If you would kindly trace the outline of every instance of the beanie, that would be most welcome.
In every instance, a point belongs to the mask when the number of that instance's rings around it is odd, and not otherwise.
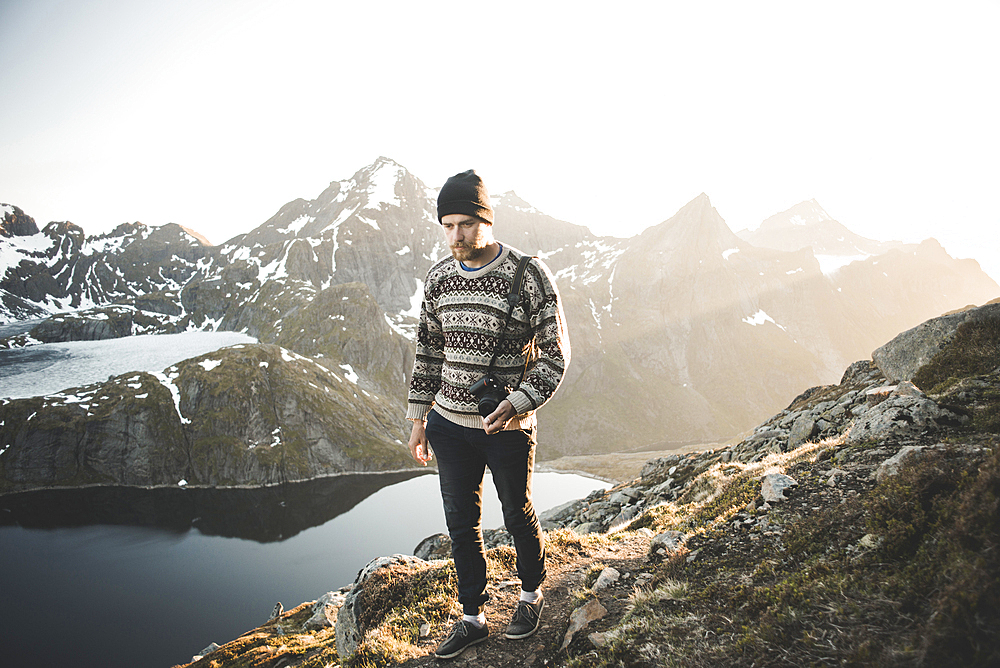
[[[475,171],[470,169],[449,178],[442,187],[438,196],[437,209],[439,223],[444,215],[455,214],[464,214],[477,217],[488,223],[492,224],[494,220],[489,195],[482,181]]]

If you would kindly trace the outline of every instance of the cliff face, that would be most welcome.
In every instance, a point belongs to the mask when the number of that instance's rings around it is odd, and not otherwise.
[[[406,437],[392,403],[365,390],[340,369],[333,369],[271,345],[240,345],[188,360],[156,375],[145,373],[126,374],[103,383],[36,398],[0,401],[0,442],[5,444],[0,462],[0,493],[47,487],[97,484],[147,486],[178,485],[219,486],[272,484],[340,473],[399,469],[412,466],[402,442]]]

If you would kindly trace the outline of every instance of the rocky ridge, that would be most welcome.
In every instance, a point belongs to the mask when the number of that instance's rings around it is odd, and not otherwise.
[[[528,642],[492,640],[464,653],[455,664],[599,666],[827,664],[989,666],[1000,658],[995,636],[1000,625],[1000,556],[1000,441],[1000,308],[986,307],[973,312],[960,324],[937,322],[939,352],[913,375],[916,380],[939,379],[926,395],[908,380],[889,388],[882,371],[867,361],[851,365],[838,387],[814,388],[748,437],[721,449],[650,460],[640,477],[545,513],[552,570],[545,590],[548,603],[540,632]],[[457,613],[445,536],[422,541],[417,556],[396,555],[372,560],[349,586],[275,618],[236,641],[195,657],[193,665],[313,666],[339,660],[341,665],[436,665],[431,654]],[[491,535],[488,616],[502,625],[517,588],[512,551],[501,532]],[[812,433],[793,446],[790,433],[755,437],[803,419],[817,422],[837,407],[854,416],[835,434]],[[923,337],[908,331],[883,348],[890,358]],[[895,416],[869,427],[880,412]],[[851,435],[868,422],[864,435]]]
[[[0,494],[42,488],[92,485],[161,486],[260,486],[350,472],[394,470],[413,467],[403,445],[404,434],[393,404],[364,389],[352,375],[273,345],[237,345],[185,361],[156,374],[137,372],[118,376],[103,382],[42,397],[0,401]]]

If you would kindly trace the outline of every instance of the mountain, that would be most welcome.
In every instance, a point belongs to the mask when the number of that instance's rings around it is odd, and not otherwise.
[[[0,494],[36,488],[94,485],[157,486],[260,486],[311,479],[338,473],[401,469],[412,466],[402,440],[408,436],[396,416],[396,405],[362,389],[354,377],[273,345],[236,345],[185,361],[158,374],[136,372],[42,397],[0,401]]]
[[[737,232],[737,236],[755,246],[786,251],[795,251],[808,248],[820,259],[827,272],[854,260],[884,253],[892,249],[902,247],[902,242],[894,241],[885,242],[868,239],[854,233],[833,218],[814,199],[800,203],[785,211],[776,214],[764,220],[758,228],[752,231],[745,229]]]
[[[765,220],[758,232],[790,230],[798,241],[777,249],[732,233],[705,193],[663,222],[630,239],[594,236],[587,228],[547,216],[511,192],[494,196],[497,239],[545,259],[561,291],[572,344],[572,361],[561,389],[539,415],[543,435],[539,458],[729,440],[780,408],[803,387],[835,382],[844,368],[900,332],[940,313],[996,298],[1000,289],[973,261],[953,259],[932,239],[918,246],[883,246],[851,234],[811,201]],[[198,329],[239,331],[334,369],[349,366],[357,374],[359,387],[383,401],[390,414],[402,415],[423,277],[430,266],[448,253],[435,216],[436,192],[391,159],[381,158],[344,181],[334,181],[314,199],[290,201],[261,225],[214,248],[179,226],[123,225],[107,235],[88,237],[72,223],[51,223],[41,232],[19,209],[6,205],[0,247],[0,316],[8,321],[41,318],[0,340],[0,346]],[[824,273],[817,248],[829,253],[873,254],[834,273]]]

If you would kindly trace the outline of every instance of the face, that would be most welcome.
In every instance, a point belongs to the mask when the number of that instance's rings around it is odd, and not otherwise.
[[[450,214],[442,217],[441,222],[446,235],[448,244],[454,257],[460,261],[464,262],[477,260],[485,254],[487,247],[493,244],[492,225],[476,217],[463,214]]]

